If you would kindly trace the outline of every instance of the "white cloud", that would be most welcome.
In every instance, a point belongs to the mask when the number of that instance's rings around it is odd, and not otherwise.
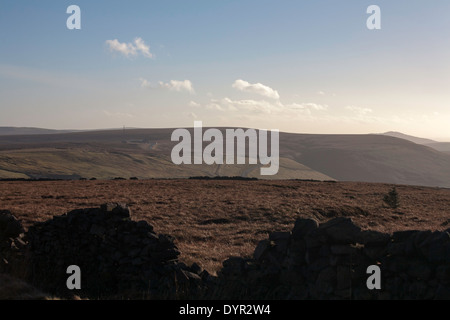
[[[154,86],[147,80],[143,78],[139,78],[139,79],[141,83],[140,87],[141,86],[143,88],[153,88]]]
[[[135,38],[133,43],[124,43],[126,42],[120,43],[117,39],[111,40],[106,40],[106,44],[108,45],[111,52],[117,52],[127,57],[137,56],[139,53],[148,58],[153,58],[153,54],[150,51],[150,46],[146,45],[142,38],[138,37],[139,38]]]
[[[323,91],[318,91],[317,94],[321,95],[325,95],[325,92]]]
[[[160,87],[174,91],[180,92],[184,91],[188,92],[192,94],[195,93],[192,83],[190,80],[179,81],[177,80],[171,80],[167,83],[165,83],[160,81],[159,84]]]
[[[322,105],[314,103],[300,103],[302,104],[296,103],[292,103],[285,106],[292,109],[306,109],[310,110],[312,109],[318,111],[323,111],[328,109],[328,106],[326,105]]]
[[[346,106],[345,109],[353,112],[358,115],[364,116],[369,114],[373,112],[373,110],[369,108],[366,108],[354,106]]]
[[[252,84],[246,81],[239,79],[232,84],[232,87],[240,91],[253,93],[257,94],[274,99],[280,99],[279,95],[277,91],[271,88],[260,83]]]
[[[189,80],[180,81],[176,80],[170,80],[169,82],[165,83],[161,81],[159,81],[158,85],[155,85],[148,81],[147,79],[143,78],[139,78],[141,88],[146,88],[155,89],[160,88],[169,90],[173,91],[182,92],[184,91],[193,94],[195,93],[192,82]],[[200,105],[193,101],[192,101],[188,104],[191,106],[200,106]]]
[[[142,53],[145,57],[152,58],[153,56],[153,55],[150,51],[150,47],[143,42],[142,38],[136,38],[134,41],[136,49]]]
[[[103,112],[106,116],[116,118],[135,118],[135,116],[134,115],[129,113],[115,112],[110,112],[106,110],[103,110]]]
[[[282,105],[281,103],[273,103],[263,100],[232,100],[228,98],[225,98],[220,101],[220,104],[227,107],[229,111],[238,110],[244,110],[252,112],[259,112],[269,114],[275,112],[281,111]]]
[[[128,57],[128,56],[132,56],[136,55],[136,49],[132,44],[128,43],[121,43],[116,39],[112,40],[107,40],[106,43],[108,45],[111,52],[118,52]]]
[[[206,105],[206,109],[210,110],[227,111],[227,109],[223,107],[218,103],[214,102],[212,102]]]
[[[202,106],[198,103],[194,101],[190,101],[188,105],[190,106],[188,107],[193,107],[197,108]]]
[[[384,117],[380,117],[373,114],[373,110],[369,108],[360,107],[356,106],[346,106],[344,109],[350,111],[351,115],[350,116],[344,115],[339,116],[343,122],[356,123],[360,123],[358,124],[365,123],[369,124],[380,123],[378,124],[385,123],[393,123],[397,121],[394,116]]]
[[[194,119],[197,119],[198,118],[197,114],[196,114],[192,112],[186,112],[184,113],[183,113],[186,117]]]
[[[257,100],[248,99],[240,100],[233,100],[227,97],[220,100],[215,99],[211,99],[211,103],[206,106],[209,109],[221,111],[236,111],[247,112],[251,114],[260,113],[260,114],[283,115],[291,116],[300,115],[311,115],[313,111],[323,111],[328,109],[328,105],[321,105],[313,103],[301,103],[283,104],[280,100],[275,101]]]

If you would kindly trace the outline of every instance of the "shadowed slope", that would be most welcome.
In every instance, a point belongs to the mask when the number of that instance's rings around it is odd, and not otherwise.
[[[170,153],[176,142],[171,141],[172,129],[129,129],[56,134],[34,135],[0,136],[0,177],[6,178],[37,177],[75,178],[84,177],[111,178],[116,176],[150,178],[175,178],[195,176],[213,176],[217,175],[259,177],[259,165],[186,165],[176,166],[171,162]],[[277,175],[262,177],[273,179],[300,179],[360,181],[450,187],[450,155],[423,145],[419,145],[403,139],[382,135],[325,135],[280,133],[280,170]],[[222,133],[226,128],[221,128]]]

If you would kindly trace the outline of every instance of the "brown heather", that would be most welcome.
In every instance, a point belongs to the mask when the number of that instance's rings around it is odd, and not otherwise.
[[[213,274],[222,267],[222,262],[231,256],[250,257],[260,240],[267,238],[271,231],[291,231],[295,220],[300,217],[313,217],[322,222],[337,216],[351,217],[361,228],[387,232],[403,230],[444,230],[450,227],[450,189],[397,185],[400,205],[397,209],[389,208],[383,201],[384,196],[392,189],[393,185],[372,183],[295,181],[187,180],[177,180],[53,181],[0,181],[0,209],[9,210],[28,227],[37,221],[43,221],[75,209],[99,206],[107,202],[120,202],[128,204],[132,211],[132,220],[145,220],[153,226],[156,232],[170,234],[176,238],[175,242],[181,253],[180,260],[188,264],[196,262]]]

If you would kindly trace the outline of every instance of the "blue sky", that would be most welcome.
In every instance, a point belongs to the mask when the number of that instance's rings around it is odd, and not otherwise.
[[[448,0],[344,1],[270,1],[266,0],[214,1],[209,0],[171,1],[60,1],[2,0],[0,4],[0,126],[32,126],[63,129],[92,129],[118,127],[178,127],[193,126],[193,120],[202,120],[205,126],[233,126],[276,129],[283,131],[310,133],[369,133],[393,130],[436,139],[450,139],[450,25]],[[381,30],[367,30],[367,7],[373,3],[381,8]],[[68,30],[66,8],[74,3],[81,8],[81,30]]]

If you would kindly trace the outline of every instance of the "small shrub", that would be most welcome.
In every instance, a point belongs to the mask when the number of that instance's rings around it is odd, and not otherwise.
[[[393,187],[389,193],[384,196],[383,201],[391,208],[395,209],[399,207],[399,198],[398,193],[395,187]]]

